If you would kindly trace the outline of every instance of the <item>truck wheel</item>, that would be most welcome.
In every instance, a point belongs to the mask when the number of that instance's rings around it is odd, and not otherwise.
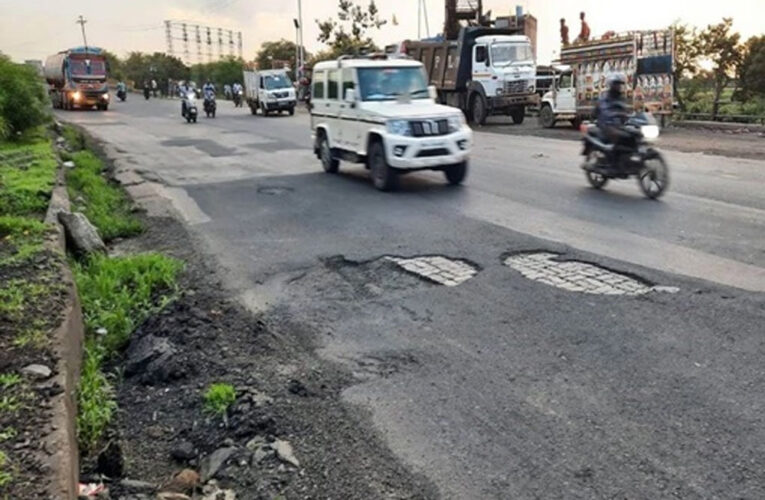
[[[378,190],[385,191],[389,191],[395,189],[397,185],[397,172],[388,165],[383,145],[381,141],[377,141],[371,145],[369,155],[369,163],[372,180],[374,185]]]
[[[320,140],[320,156],[322,163],[323,168],[325,172],[330,173],[337,173],[339,168],[339,160],[332,157],[331,149],[326,134],[322,133]]]
[[[260,106],[263,116],[267,116],[266,117],[270,115],[270,113],[267,109],[265,104],[263,103],[262,102]]]
[[[451,185],[458,185],[462,183],[465,178],[467,174],[468,167],[468,163],[469,162],[466,161],[444,168],[444,173],[447,180]]]
[[[250,105],[251,114],[253,115],[257,115],[258,108],[256,106]]]
[[[485,124],[487,117],[487,109],[484,97],[480,94],[476,93],[472,98],[470,108],[472,121],[477,125],[481,126]]]
[[[295,112],[295,108],[294,106],[289,108],[289,115],[292,116],[293,116]]]
[[[514,124],[519,125],[523,123],[525,116],[525,109],[522,107],[517,107],[519,108],[514,108],[511,112],[511,116]]]
[[[543,104],[540,113],[540,122],[543,127],[548,128],[553,128],[555,125],[555,117],[552,108],[549,104]]]

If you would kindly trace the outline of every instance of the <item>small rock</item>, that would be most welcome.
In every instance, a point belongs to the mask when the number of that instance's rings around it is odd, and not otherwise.
[[[252,457],[252,463],[253,465],[261,462],[268,457],[272,456],[275,452],[272,449],[264,447],[260,447],[255,450]]]
[[[200,469],[201,471],[201,480],[204,484],[210,479],[214,478],[215,476],[223,466],[228,459],[235,453],[236,448],[232,447],[228,447],[224,448],[220,448],[209,455],[202,460]]]
[[[164,431],[162,427],[158,425],[153,425],[145,427],[145,433],[150,437],[154,439],[158,439],[164,436]]]
[[[75,163],[72,161],[67,161],[63,163],[63,166],[70,169],[75,168]]]
[[[66,141],[64,137],[60,136],[56,138],[56,144],[64,144]]]
[[[227,490],[220,489],[216,482],[213,480],[208,484],[203,487],[201,500],[236,500],[236,495],[234,491],[230,489],[225,489]]]
[[[172,448],[171,453],[171,457],[179,461],[183,461],[190,460],[196,457],[196,453],[194,447],[192,443],[188,441],[181,441]]]
[[[95,329],[95,333],[100,336],[104,336],[107,335],[108,332],[106,328],[102,327]]]
[[[31,364],[21,369],[22,374],[38,380],[43,380],[48,378],[52,375],[52,370],[48,367],[44,365],[38,364]]]
[[[130,493],[153,493],[157,489],[156,485],[148,482],[136,480],[127,479],[120,480],[120,487]]]
[[[223,444],[224,447],[231,447],[235,444],[233,439],[231,438],[225,438],[222,444]]]
[[[284,440],[278,440],[278,439],[271,443],[271,448],[275,451],[279,459],[292,465],[296,467],[300,467],[299,461],[297,459],[294,454],[293,448],[289,442]]]
[[[267,442],[265,438],[261,436],[255,436],[247,442],[245,446],[248,450],[253,452],[267,444]]]
[[[166,484],[161,489],[163,493],[176,493],[191,494],[197,486],[199,484],[200,478],[199,474],[195,471],[191,469],[184,469],[177,474]]]
[[[309,397],[309,391],[302,382],[293,379],[289,381],[288,385],[288,389],[290,393],[303,397]]]
[[[99,252],[106,253],[106,248],[97,231],[84,214],[78,212],[72,213],[62,211],[58,213],[58,219],[64,227],[66,235],[67,243],[74,252],[83,255]]]

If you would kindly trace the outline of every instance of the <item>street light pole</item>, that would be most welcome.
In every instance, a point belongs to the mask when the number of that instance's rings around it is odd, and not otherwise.
[[[86,37],[85,28],[84,27],[86,22],[87,22],[81,14],[76,22],[76,23],[81,25],[81,29],[85,48],[86,53],[87,52],[87,48],[88,46]]]
[[[296,81],[299,81],[299,70],[301,66],[300,63],[301,54],[300,53],[300,42],[299,38],[300,26],[298,19],[292,19],[296,30],[296,52],[295,57],[296,55],[295,66],[295,77]]]
[[[302,0],[298,0],[298,28],[299,34],[298,38],[299,40],[298,45],[299,67],[299,72],[302,73],[304,63],[303,36],[302,8]]]

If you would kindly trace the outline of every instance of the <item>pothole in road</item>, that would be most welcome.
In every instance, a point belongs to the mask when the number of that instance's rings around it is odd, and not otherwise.
[[[257,189],[257,192],[261,194],[272,195],[274,196],[283,195],[294,191],[293,188],[280,186],[262,186]]]
[[[475,276],[478,272],[478,268],[462,260],[451,259],[441,256],[422,256],[409,258],[395,257],[388,256],[387,259],[395,263],[404,270],[436,283],[447,286],[457,286]]]
[[[624,295],[633,296],[642,295],[653,291],[669,293],[675,293],[679,291],[677,287],[655,286],[646,280],[620,273],[592,264],[579,261],[564,261],[558,260],[559,254],[547,252],[530,252],[511,255],[504,259],[504,264],[519,272],[526,278],[568,291],[604,295]]]

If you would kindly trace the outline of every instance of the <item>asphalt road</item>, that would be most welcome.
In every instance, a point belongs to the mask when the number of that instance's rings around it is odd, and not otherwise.
[[[765,498],[765,461],[763,339],[765,331],[765,162],[668,151],[673,184],[662,202],[645,201],[634,181],[614,183],[601,193],[586,186],[575,141],[479,132],[466,186],[449,188],[437,172],[405,176],[399,193],[375,192],[363,167],[342,163],[340,176],[324,174],[311,152],[307,114],[264,119],[222,103],[218,118],[189,126],[180,120],[178,102],[131,100],[105,112],[59,113],[60,117],[80,124],[105,143],[131,193],[149,206],[169,200],[228,274],[230,287],[254,310],[286,318],[313,331],[318,354],[348,366],[360,382],[346,390],[347,401],[371,412],[373,424],[404,462],[433,480],[445,498]],[[595,263],[657,285],[677,287],[679,292],[623,296],[576,293],[531,280],[502,263],[506,255],[529,250],[554,251],[566,258]],[[459,287],[440,286],[405,275],[383,257],[439,255],[471,263],[479,272]]]

